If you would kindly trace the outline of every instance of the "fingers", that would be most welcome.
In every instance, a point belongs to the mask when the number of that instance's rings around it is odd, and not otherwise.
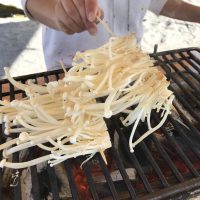
[[[97,19],[96,18],[98,10],[98,4],[97,0],[85,0],[85,8],[86,16],[88,20],[88,21],[93,22]]]
[[[83,30],[83,26],[81,26],[80,21],[78,25],[74,20],[73,20],[65,9],[62,3],[62,1],[60,1],[56,6],[55,8],[56,18],[57,25],[59,30],[60,30],[68,34],[72,34],[77,32],[81,32],[79,31]],[[71,7],[72,9],[74,8],[72,7]]]
[[[86,12],[85,4],[85,0],[73,0],[74,3],[76,7],[79,12],[82,19],[85,25],[85,29],[89,31],[88,32],[92,35],[95,35],[97,31],[97,28],[95,23],[94,22],[90,22],[87,17]]]
[[[84,24],[78,11],[72,0],[65,0],[63,4],[63,1],[61,1],[63,7],[65,11],[65,13],[66,11],[69,17],[70,15],[70,17],[77,25],[82,27],[83,28],[84,28]]]
[[[83,0],[72,0],[74,4],[75,5],[77,10],[78,10],[79,14],[81,17],[81,19],[85,25],[86,27],[88,22],[86,15],[85,8],[85,1]]]
[[[102,10],[98,7],[98,0],[58,0],[55,9],[55,19],[58,29],[68,34],[78,33],[87,30],[91,35],[95,35],[97,33],[96,18],[97,15],[101,17],[102,19],[103,14]]]

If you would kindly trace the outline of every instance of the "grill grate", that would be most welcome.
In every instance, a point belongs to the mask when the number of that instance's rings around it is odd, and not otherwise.
[[[108,126],[111,131],[111,136],[116,135],[119,137],[120,149],[123,149],[123,153],[113,145],[109,152],[110,156],[109,158],[117,167],[121,175],[123,180],[115,182],[112,180],[111,169],[104,162],[99,153],[90,161],[83,166],[84,178],[87,180],[89,197],[87,199],[141,199],[162,199],[179,194],[200,187],[200,142],[200,113],[200,49],[196,48],[174,50],[150,54],[156,61],[156,65],[160,65],[167,78],[171,81],[170,89],[174,91],[176,98],[174,105],[180,116],[178,120],[173,116],[169,116],[166,123],[160,130],[161,140],[158,134],[153,134],[143,141],[135,148],[139,150],[130,154],[127,138],[130,127],[126,128],[122,126],[118,116],[114,116],[108,123]],[[74,172],[74,160],[71,159],[64,162],[66,172],[69,183],[72,198],[76,200],[81,199],[86,199],[80,195],[79,187]],[[52,71],[19,77],[15,79],[24,83],[29,79],[35,79],[37,84],[43,84],[63,77],[62,70]],[[25,94],[21,91],[16,89],[5,79],[0,81],[0,99],[6,99],[11,100],[24,97]],[[47,171],[49,183],[49,190],[55,200],[59,199],[60,186],[56,177],[55,169],[48,166]],[[34,200],[42,199],[40,184],[40,178],[37,173],[37,169],[35,165],[31,169],[32,192]],[[95,180],[92,170],[95,166],[93,160],[96,162],[105,180],[100,187]],[[17,186],[12,188],[11,199],[20,200],[22,197],[21,192],[22,189],[19,183]],[[136,169],[136,179],[130,180],[125,168],[127,167],[124,157],[128,160],[129,167]],[[0,199],[4,199],[3,197],[4,189],[2,183],[3,172],[0,168]],[[142,123],[133,139],[137,139],[146,128],[146,124]],[[4,142],[6,137],[3,133],[3,128],[1,124],[0,130],[2,130],[2,134],[0,134],[0,143]],[[159,120],[158,114],[153,113],[152,120],[157,124]],[[34,158],[35,150],[33,147],[29,153],[29,158]],[[14,163],[19,160],[19,154],[15,153],[13,159]],[[123,190],[119,189],[119,184],[123,185]],[[100,190],[103,186],[104,191]],[[180,119],[184,124],[180,123]],[[77,161],[83,158],[78,158]],[[17,172],[14,169],[13,173]],[[0,153],[0,160],[2,155]]]

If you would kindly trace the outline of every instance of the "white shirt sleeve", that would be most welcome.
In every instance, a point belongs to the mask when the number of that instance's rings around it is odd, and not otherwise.
[[[27,0],[21,0],[21,4],[23,8],[25,15],[29,18],[33,20],[33,18],[28,11],[26,7]]]
[[[151,0],[151,1],[150,5],[149,10],[153,12],[157,15],[159,15],[162,9],[167,1],[168,0]]]

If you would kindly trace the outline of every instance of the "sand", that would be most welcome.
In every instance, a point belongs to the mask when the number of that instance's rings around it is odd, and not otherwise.
[[[39,24],[35,22],[31,21],[24,17],[13,17],[4,19],[0,18],[0,74],[0,78],[4,77],[3,67],[8,66],[11,70],[11,75],[16,76],[34,73],[39,72],[45,70],[41,42],[41,28]],[[145,51],[149,52],[153,52],[154,45],[158,43],[158,51],[162,51],[172,49],[176,49],[188,47],[200,47],[200,24],[194,23],[190,23],[177,20],[170,19],[162,16],[158,17],[152,13],[148,12],[144,19],[144,27],[145,33],[142,42],[142,47]],[[9,5],[14,5],[21,8],[20,1],[14,0],[0,0],[0,2]],[[192,3],[200,6],[200,0],[186,0]]]

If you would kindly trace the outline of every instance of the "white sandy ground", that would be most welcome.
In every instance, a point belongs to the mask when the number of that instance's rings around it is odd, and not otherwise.
[[[38,23],[31,21],[24,17],[13,17],[11,18],[5,18],[7,19],[0,18],[0,78],[4,77],[3,67],[5,66],[10,67],[12,76],[16,76],[34,73],[39,72],[45,70],[41,42],[41,29]],[[158,17],[152,13],[148,12],[144,20],[144,28],[145,32],[144,37],[142,41],[142,48],[148,52],[152,52],[155,44],[158,44],[158,51],[188,47],[200,47],[200,24],[184,22],[183,21],[175,20],[160,16]],[[0,0],[0,3],[3,3],[7,5],[14,5],[21,8],[20,0]],[[192,3],[200,6],[200,0],[186,0]]]

